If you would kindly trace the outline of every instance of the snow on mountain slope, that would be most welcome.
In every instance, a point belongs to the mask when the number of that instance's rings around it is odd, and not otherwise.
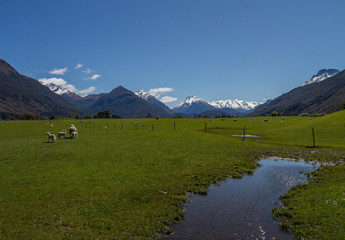
[[[217,108],[227,108],[236,109],[251,110],[258,106],[259,105],[263,103],[261,102],[254,102],[252,101],[248,102],[241,100],[236,99],[234,100],[222,100],[209,102],[209,104]]]
[[[138,91],[136,91],[135,94],[139,97],[145,100],[151,104],[157,107],[163,108],[165,110],[170,113],[171,113],[171,109],[162,102],[157,99],[149,93],[142,90]]]
[[[174,112],[183,113],[188,113],[186,114],[192,113],[194,114],[195,113],[199,114],[200,113],[211,110],[215,110],[216,108],[212,106],[204,100],[195,96],[188,96],[185,100],[185,101],[180,103],[172,109]]]
[[[136,91],[135,94],[139,97],[145,100],[148,100],[149,97],[153,95],[150,95],[149,93],[142,90],[138,91]]]
[[[38,79],[38,80],[41,84],[46,86],[53,92],[59,95],[61,95],[65,93],[71,93],[70,89],[64,88],[52,82],[46,81],[46,79]]]
[[[302,84],[301,86],[305,86],[313,83],[322,81],[330,77],[337,75],[340,71],[336,69],[323,69],[321,70],[309,80]]]
[[[248,102],[241,100],[224,100],[208,102],[202,99],[195,96],[187,97],[185,101],[180,103],[172,109],[174,112],[191,113],[195,113],[199,114],[208,111],[216,110],[217,109],[226,110],[227,113],[236,114],[240,114],[242,115],[251,111],[256,107],[263,103],[259,102]]]
[[[188,96],[185,100],[184,102],[180,102],[179,104],[174,107],[174,108],[185,107],[191,106],[193,103],[197,103],[198,102],[203,104],[207,104],[208,103],[204,100],[195,96]]]

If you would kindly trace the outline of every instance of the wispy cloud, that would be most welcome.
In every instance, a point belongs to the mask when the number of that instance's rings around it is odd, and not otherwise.
[[[85,96],[90,93],[95,91],[96,89],[96,88],[92,86],[88,88],[83,90],[78,91],[79,94],[83,96]]]
[[[160,101],[164,103],[168,103],[173,102],[179,100],[177,98],[169,96],[165,96],[161,98]]]
[[[81,72],[88,74],[86,75],[90,75],[91,74],[95,71],[89,68],[86,68],[86,69]]]
[[[38,79],[39,82],[44,85],[49,87],[50,89],[58,94],[61,94],[67,91],[73,92],[81,95],[84,96],[96,90],[96,88],[92,86],[86,89],[80,90],[77,89],[74,85],[70,84],[65,80],[61,78],[57,78],[53,77],[54,78],[42,78]]]
[[[83,67],[84,65],[80,63],[78,63],[75,67],[75,69],[79,69]]]
[[[102,76],[99,74],[95,74],[89,78],[91,79],[89,80],[95,80],[99,78],[100,77]]]
[[[174,90],[173,88],[165,87],[161,88],[157,88],[151,89],[149,90],[149,94],[157,98],[161,97],[160,96],[160,94],[171,92],[175,91]]]
[[[49,71],[50,74],[59,75],[64,75],[66,73],[67,69],[67,67],[63,68],[60,69],[56,68],[53,70]]]

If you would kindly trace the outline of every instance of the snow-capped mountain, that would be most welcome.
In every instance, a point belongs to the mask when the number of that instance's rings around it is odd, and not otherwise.
[[[250,101],[252,102],[248,102],[241,100],[236,99],[234,100],[222,100],[209,102],[209,104],[217,108],[221,108],[220,109],[224,108],[228,108],[241,110],[245,110],[249,111],[253,109],[259,105],[263,103],[261,102],[256,102]]]
[[[205,112],[211,112],[216,110],[220,110],[225,113],[236,116],[241,116],[251,112],[258,106],[263,103],[259,102],[248,102],[241,100],[224,100],[208,102],[202,99],[195,96],[187,97],[185,101],[180,103],[172,109],[175,112],[182,113],[186,113],[201,114]]]
[[[302,84],[301,86],[305,86],[313,83],[322,81],[330,77],[337,75],[340,71],[336,69],[323,69],[321,70],[309,80]]]
[[[171,109],[162,102],[158,100],[153,96],[147,92],[141,90],[134,93],[141,98],[145,100],[151,104],[151,105],[162,108],[166,111],[170,113],[172,113]]]
[[[199,114],[205,112],[205,111],[216,110],[216,108],[211,105],[204,100],[195,96],[188,96],[185,100],[185,101],[180,103],[172,109],[174,113],[175,112],[178,113],[195,114]]]
[[[46,86],[53,92],[59,95],[61,95],[65,93],[72,93],[71,91],[66,88],[64,88],[53,83],[48,81],[45,81],[45,79],[38,79],[38,80],[42,85]]]

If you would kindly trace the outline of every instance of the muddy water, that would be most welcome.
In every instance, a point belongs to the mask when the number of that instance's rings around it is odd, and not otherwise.
[[[175,225],[170,226],[175,233],[165,239],[281,239],[294,239],[293,234],[280,231],[278,222],[272,217],[271,208],[280,206],[279,196],[283,195],[286,191],[297,184],[306,183],[307,178],[303,173],[315,171],[316,166],[302,162],[298,162],[283,160],[264,159],[260,161],[261,167],[258,168],[252,176],[245,176],[241,179],[230,179],[219,186],[211,185],[207,196],[193,196],[189,198],[190,202],[185,205],[185,213],[184,220]]]

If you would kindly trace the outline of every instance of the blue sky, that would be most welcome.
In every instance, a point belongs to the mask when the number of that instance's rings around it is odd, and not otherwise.
[[[21,73],[37,79],[57,79],[73,87],[79,94],[108,92],[120,85],[133,91],[154,89],[159,99],[175,100],[166,104],[173,107],[188,96],[195,95],[209,101],[231,99],[240,99],[248,101],[261,101],[265,99],[274,98],[300,85],[322,68],[336,68],[343,71],[345,63],[345,1],[337,0],[320,1],[316,0],[211,0],[170,0],[76,1],[35,1],[0,0],[0,57],[9,63]],[[82,67],[76,69],[77,64]]]

